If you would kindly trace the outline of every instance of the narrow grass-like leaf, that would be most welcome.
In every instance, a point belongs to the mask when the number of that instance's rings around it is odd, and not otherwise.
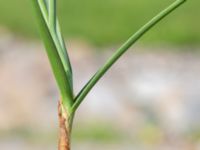
[[[141,28],[132,36],[116,51],[110,59],[106,62],[104,66],[100,68],[97,72],[88,82],[83,88],[77,96],[76,96],[74,105],[73,106],[71,112],[75,112],[76,110],[79,106],[86,96],[94,86],[103,76],[110,68],[125,52],[137,41],[148,31],[153,27],[160,21],[168,15],[178,7],[186,1],[187,0],[177,0],[169,6],[164,10],[162,11]]]
[[[61,59],[62,62],[70,83],[72,91],[73,91],[73,83],[72,70],[69,57],[67,51],[64,41],[63,37],[62,36],[59,24],[56,13],[56,0],[46,0],[46,8],[42,8],[44,9],[44,12],[49,12],[47,26],[48,24],[49,30],[50,32],[54,42],[57,48],[57,50]]]
[[[56,33],[56,0],[49,0],[48,5],[49,19],[49,27],[51,31],[55,31]]]
[[[56,45],[55,38],[55,36],[54,38],[49,30],[49,27],[47,23],[48,14],[45,5],[44,1],[38,0],[32,0],[33,4],[36,14],[37,19],[39,24],[40,32],[45,45],[47,54],[51,64],[53,72],[55,77],[60,91],[64,106],[69,109],[72,106],[73,102],[73,92],[70,81],[69,77],[66,73],[66,70],[63,63],[58,51],[58,40]]]
[[[62,55],[65,55],[66,59],[66,63],[68,67],[70,73],[71,79],[71,85],[73,90],[73,80],[72,82],[73,74],[72,69],[69,57],[68,55],[66,46],[64,40],[63,35],[62,37],[60,26],[58,20],[56,21],[57,25],[56,28],[57,26],[56,31],[57,37],[59,41],[62,48],[61,51],[62,49],[62,53],[65,53]]]
[[[65,70],[67,76],[70,84],[71,90],[72,92],[73,90],[73,81],[72,70],[69,57],[67,51],[64,41],[63,37],[62,36],[59,24],[56,14],[56,5],[56,1],[51,2],[51,5],[49,0],[38,0],[42,13],[49,28],[49,31],[52,37],[55,44],[60,57]],[[51,17],[55,17],[52,20],[56,21],[56,27],[52,27],[51,29],[50,25],[50,15],[47,14],[51,12],[52,12],[53,15]],[[49,10],[51,9],[55,9],[55,10]]]
[[[38,4],[40,8],[39,12],[40,11],[41,11],[44,19],[47,25],[48,23],[48,18],[49,20],[48,16],[48,12],[46,8],[47,6],[47,2],[44,0],[35,0],[35,1],[37,4],[38,2]],[[34,1],[34,0],[31,0],[33,1]]]
[[[45,19],[46,22],[49,28],[49,32],[50,32],[55,43],[57,48],[57,50],[59,54],[65,69],[67,75],[70,81],[70,83],[73,90],[72,70],[70,61],[65,44],[64,40],[62,36],[60,27],[59,22],[57,18],[56,11],[56,0],[38,0],[41,8],[42,14],[44,15]],[[55,27],[51,27],[51,25],[55,25]],[[54,19],[51,19],[52,18]]]

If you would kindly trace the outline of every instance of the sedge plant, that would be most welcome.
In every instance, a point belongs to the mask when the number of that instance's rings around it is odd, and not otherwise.
[[[86,84],[78,94],[74,96],[73,85],[73,75],[69,57],[68,54],[63,37],[61,32],[57,15],[57,11],[56,0],[32,0],[32,2],[38,22],[40,31],[52,69],[54,75],[59,89],[60,95],[58,110],[59,118],[59,139],[58,150],[70,150],[70,140],[72,128],[73,121],[75,113],[78,108],[87,95],[96,84],[112,66],[132,45],[137,41],[148,31],[164,18],[184,3],[187,0],[177,0],[170,5],[153,18],[143,26],[124,43],[107,61],[93,76]]]

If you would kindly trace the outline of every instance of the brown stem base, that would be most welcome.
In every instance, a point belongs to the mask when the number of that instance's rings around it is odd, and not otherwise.
[[[63,111],[62,107],[61,102],[59,102],[58,109],[59,125],[59,139],[58,150],[70,150],[70,131],[69,127],[70,129],[69,121],[67,117],[67,113],[66,116],[62,115],[66,113],[61,112]]]

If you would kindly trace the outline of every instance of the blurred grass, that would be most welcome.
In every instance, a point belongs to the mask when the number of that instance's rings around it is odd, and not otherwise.
[[[59,2],[59,15],[63,31],[66,37],[83,39],[97,45],[102,46],[117,44],[122,42],[125,40],[142,25],[161,10],[175,0],[153,0],[149,1],[141,0],[107,0],[103,1],[97,0],[63,0]],[[199,11],[200,1],[191,1],[193,0],[187,2],[184,6],[171,15],[164,21],[158,25],[143,38],[143,42],[152,44],[165,43],[163,44],[190,45],[199,44],[200,40],[200,28]],[[9,29],[23,36],[37,37],[37,29],[35,25],[34,17],[32,13],[31,4],[30,0],[14,0],[10,1],[0,0],[0,25]]]
[[[126,136],[124,134],[122,130],[120,130],[116,127],[114,127],[110,125],[102,123],[96,124],[98,123],[93,123],[91,124],[86,126],[84,125],[80,127],[76,127],[73,129],[72,136],[75,141],[90,141],[102,143],[108,143],[124,141],[122,140],[125,139]]]
[[[104,124],[91,124],[88,126],[82,126],[78,128],[74,127],[72,137],[73,141],[78,142],[90,141],[98,143],[110,143],[119,142],[123,140],[124,139],[126,139],[122,130],[118,130],[118,129],[114,127],[114,128],[108,125]],[[8,130],[0,130],[0,140],[2,139],[19,138],[24,139],[28,142],[35,143],[52,143],[57,141],[58,133],[57,129],[47,130],[42,131],[41,129],[37,129],[24,127],[18,127]]]

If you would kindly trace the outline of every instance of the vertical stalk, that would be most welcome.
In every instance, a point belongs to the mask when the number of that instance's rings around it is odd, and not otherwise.
[[[49,6],[49,10],[48,8],[49,14],[49,27],[52,31],[56,32],[56,0],[49,0],[49,4],[48,2]]]
[[[70,116],[69,113],[67,113],[63,107],[62,102],[63,101],[59,101],[58,108],[59,125],[59,137],[58,150],[70,150],[71,140],[71,134],[73,119],[73,115]]]

